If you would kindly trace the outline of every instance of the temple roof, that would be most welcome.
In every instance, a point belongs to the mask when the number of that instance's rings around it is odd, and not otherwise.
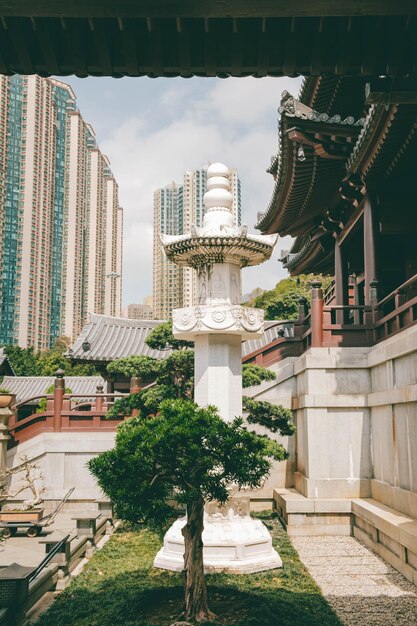
[[[266,213],[259,220],[257,227],[265,233],[278,232],[281,236],[290,235],[295,236],[306,229],[323,210],[323,196],[327,199],[329,207],[337,204],[340,181],[344,176],[346,163],[364,122],[362,118],[356,119],[351,115],[344,117],[339,113],[331,114],[317,111],[284,91],[279,112],[281,116],[279,124],[279,154],[276,162],[270,170],[275,171],[275,185],[272,198]]]
[[[268,209],[258,220],[258,227],[265,233],[277,232],[281,235],[291,235],[296,238],[292,248],[282,254],[281,260],[291,273],[333,273],[334,237],[340,233],[350,216],[361,201],[368,185],[375,189],[384,190],[384,197],[401,194],[408,185],[417,156],[417,105],[415,101],[416,81],[403,79],[400,84],[385,79],[377,79],[374,93],[371,84],[367,91],[370,104],[366,105],[364,82],[359,79],[337,78],[333,77],[316,79],[310,77],[303,82],[299,101],[285,92],[280,106],[279,137],[279,151],[268,169],[275,177],[275,185]],[[340,107],[342,114],[336,115],[334,106]],[[363,117],[355,118],[359,111],[366,113]],[[352,113],[347,115],[350,106]]]
[[[4,374],[9,375],[14,375],[14,372],[13,367],[6,353],[5,352],[5,348],[1,346],[0,351],[0,375]]]
[[[109,362],[115,359],[136,355],[141,355],[161,359],[170,355],[170,350],[158,351],[148,347],[145,341],[151,331],[163,321],[120,318],[96,314],[90,314],[89,319],[68,353],[71,359],[76,361],[103,362]]]
[[[50,386],[54,384],[55,377],[51,376],[5,376],[2,385],[12,393],[16,395],[16,402],[18,403],[37,396],[43,395]],[[71,389],[72,394],[85,394],[86,399],[89,394],[93,394],[97,393],[97,385],[105,386],[105,380],[100,376],[65,376],[65,386]]]
[[[416,21],[417,5],[415,0],[368,0],[364,3],[357,0],[298,0],[294,2],[271,0],[191,0],[86,0],[75,2],[64,0],[0,0],[0,73],[11,75],[15,73],[48,75],[109,76],[249,76],[285,76],[332,74],[339,76],[366,75],[417,75]]]

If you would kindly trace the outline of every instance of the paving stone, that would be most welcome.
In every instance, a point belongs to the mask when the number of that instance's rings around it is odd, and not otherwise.
[[[352,537],[293,537],[292,539],[302,561],[318,584],[327,600],[345,626],[417,626],[417,588],[394,569]]]

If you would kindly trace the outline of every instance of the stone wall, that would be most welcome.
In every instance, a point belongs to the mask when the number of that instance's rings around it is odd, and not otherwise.
[[[71,500],[94,500],[103,496],[101,491],[88,469],[87,464],[89,459],[114,446],[115,432],[72,432],[70,433],[46,433],[38,435],[14,448],[8,451],[7,462],[9,468],[17,467],[21,462],[21,458],[25,455],[39,465],[43,476],[44,496],[45,500],[60,500],[70,488],[75,487]],[[17,473],[12,476],[10,491],[15,491],[20,482],[22,475]],[[33,498],[31,493],[27,490],[17,497],[18,500]]]
[[[313,348],[298,358],[288,358],[273,366],[277,374],[277,380],[246,391],[251,396],[293,408],[297,427],[296,437],[282,442],[290,447],[290,460],[276,466],[262,493],[266,497],[271,497],[271,488],[294,487],[307,498],[372,498],[407,515],[417,518],[417,325],[371,348]]]

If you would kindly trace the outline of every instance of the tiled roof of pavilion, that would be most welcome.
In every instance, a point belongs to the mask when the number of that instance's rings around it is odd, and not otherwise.
[[[28,399],[43,395],[50,386],[54,383],[55,377],[51,376],[5,376],[2,385],[16,395],[16,402],[21,402]],[[97,386],[106,384],[104,380],[101,376],[65,376],[65,386],[70,389],[73,394],[85,394],[86,399],[89,394],[93,394],[97,393]]]
[[[95,314],[90,314],[89,319],[67,354],[73,361],[109,362],[115,359],[135,355],[142,355],[160,359],[165,358],[170,354],[170,350],[158,351],[148,347],[145,341],[151,331],[162,322],[154,320],[141,320],[121,318]]]

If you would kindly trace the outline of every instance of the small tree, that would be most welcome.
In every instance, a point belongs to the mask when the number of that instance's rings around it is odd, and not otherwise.
[[[173,498],[186,506],[187,521],[182,530],[184,538],[185,608],[184,619],[196,622],[208,620],[214,616],[209,610],[203,563],[203,545],[202,538],[205,500],[217,500],[222,503],[227,502],[230,486],[258,488],[271,468],[271,459],[282,460],[287,458],[287,451],[277,442],[247,430],[241,418],[235,418],[230,424],[223,421],[213,406],[202,408],[190,400],[177,399],[161,402],[158,415],[133,417],[119,427],[114,448],[89,461],[89,467],[103,490],[111,499],[119,516],[130,521],[147,520],[160,526],[176,513],[172,505]],[[289,414],[286,419],[270,419],[269,429],[292,435],[294,429]]]
[[[28,489],[32,494],[32,498],[23,502],[23,509],[30,509],[42,503],[43,499],[42,495],[44,491],[43,484],[43,478],[40,467],[37,463],[35,463],[26,455],[21,457],[22,463],[15,468],[10,469],[6,471],[6,475],[23,474],[15,491],[9,491],[5,485],[0,488],[0,503],[15,497]]]

